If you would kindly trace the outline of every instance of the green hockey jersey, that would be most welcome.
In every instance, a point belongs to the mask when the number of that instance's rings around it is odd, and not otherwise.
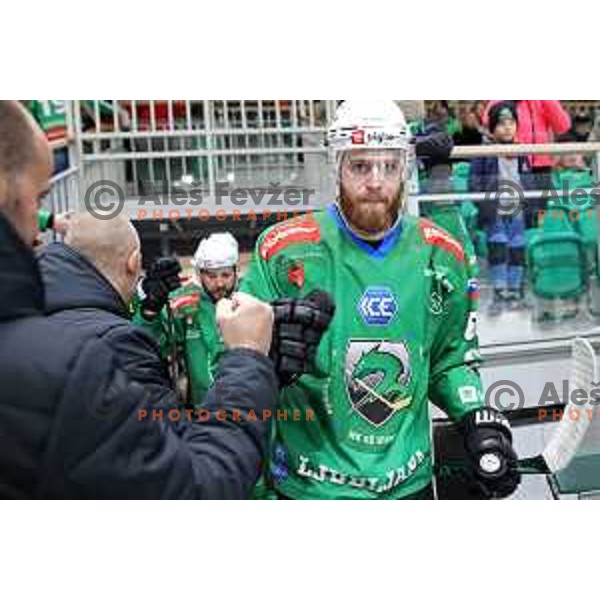
[[[162,355],[166,360],[174,360],[175,353],[181,356],[189,384],[189,401],[196,407],[200,406],[208,388],[212,385],[219,361],[224,351],[224,345],[217,325],[215,305],[198,284],[188,283],[172,293],[169,299],[169,308],[164,308],[159,317],[151,321],[146,320],[142,315],[139,301],[135,305],[133,322],[153,332],[159,341]]]
[[[262,234],[242,289],[268,302],[280,297],[302,297],[316,288],[330,292],[336,303],[336,314],[318,349],[314,372],[302,376],[296,383],[282,391],[274,426],[269,475],[278,491],[284,496],[301,499],[339,498],[358,499],[394,499],[410,496],[426,488],[432,480],[432,441],[429,399],[456,420],[483,405],[482,385],[477,370],[480,361],[476,328],[479,283],[470,277],[463,248],[449,233],[429,221],[406,216],[376,247],[365,242],[349,231],[334,204],[322,213],[276,225]]]

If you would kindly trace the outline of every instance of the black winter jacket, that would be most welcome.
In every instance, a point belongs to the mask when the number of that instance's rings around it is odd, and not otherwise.
[[[154,341],[128,322],[123,303],[107,281],[86,260],[71,249],[58,245],[44,250],[41,260],[48,285],[48,316],[44,316],[43,287],[34,256],[0,214],[0,498],[247,498],[259,476],[266,449],[268,421],[244,418],[252,408],[259,414],[274,407],[277,391],[276,377],[270,360],[251,351],[236,350],[226,353],[214,388],[207,395],[206,408],[212,416],[206,423],[183,418],[177,423],[166,418],[175,398],[167,383]],[[218,409],[239,410],[242,419],[219,421],[213,415]],[[141,418],[140,409],[163,411],[163,419]]]

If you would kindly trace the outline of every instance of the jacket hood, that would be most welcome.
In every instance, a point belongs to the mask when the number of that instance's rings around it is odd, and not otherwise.
[[[128,318],[129,314],[123,299],[112,285],[87,258],[72,248],[62,243],[51,243],[40,251],[38,260],[44,284],[46,299],[46,313],[51,314],[59,311],[86,308],[91,308],[103,310]]]

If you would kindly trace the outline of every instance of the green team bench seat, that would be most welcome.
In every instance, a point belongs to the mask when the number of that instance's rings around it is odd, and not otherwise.
[[[558,201],[562,208],[564,224],[580,235],[585,245],[589,270],[596,270],[598,236],[600,229],[598,214],[599,206],[596,198],[590,197],[578,198],[575,203],[571,196],[576,189],[585,189],[596,188],[591,171],[564,170],[553,173],[553,183],[560,196]],[[555,202],[548,202],[548,211],[551,219],[551,209],[556,210]],[[566,190],[568,195],[560,194]]]
[[[549,203],[546,215],[543,220],[543,231],[547,233],[570,232],[577,234],[580,238],[584,247],[587,265],[591,275],[596,272],[598,265],[597,257],[598,251],[598,237],[600,230],[598,215],[598,207],[593,205],[589,198],[587,204],[576,206],[568,201],[560,205]]]
[[[586,292],[588,284],[588,275],[585,249],[581,238],[577,233],[570,231],[561,231],[551,232],[544,232],[533,235],[527,249],[528,275],[531,289],[534,295],[545,300],[565,300],[578,298]]]
[[[453,188],[456,193],[469,192],[470,162],[459,162],[452,165]]]

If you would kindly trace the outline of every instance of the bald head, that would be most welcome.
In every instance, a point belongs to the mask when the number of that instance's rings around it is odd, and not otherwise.
[[[110,220],[100,220],[87,213],[79,213],[71,217],[64,242],[84,256],[109,280],[127,304],[133,296],[140,275],[141,263],[140,241],[136,230],[126,217],[120,216]]]
[[[37,213],[42,199],[49,189],[49,183],[52,172],[52,156],[50,148],[43,133],[30,115],[18,101],[0,101],[0,212],[6,216],[27,244],[32,246],[38,233]]]

